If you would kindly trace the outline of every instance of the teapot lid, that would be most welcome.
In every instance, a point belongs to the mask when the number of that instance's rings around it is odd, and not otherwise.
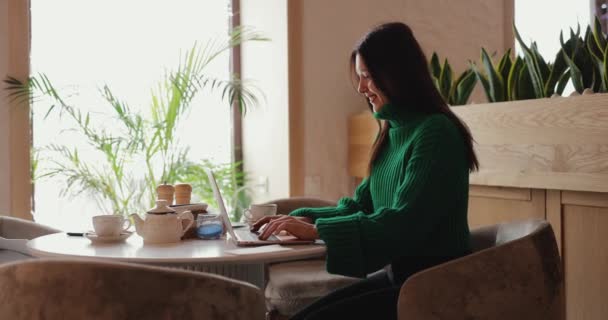
[[[161,214],[176,213],[176,211],[168,206],[168,201],[163,199],[158,199],[160,200],[156,200],[156,207],[146,212],[149,214],[157,214],[157,215]]]

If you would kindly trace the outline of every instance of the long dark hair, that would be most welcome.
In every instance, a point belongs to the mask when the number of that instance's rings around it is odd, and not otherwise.
[[[355,65],[355,58],[358,53],[364,61],[375,85],[387,98],[393,104],[400,107],[414,108],[418,112],[431,114],[440,113],[445,115],[454,122],[463,136],[467,150],[469,170],[474,171],[478,169],[479,165],[473,146],[473,140],[467,125],[453,113],[436,88],[430,75],[426,58],[412,31],[405,23],[393,22],[377,26],[364,36],[354,48],[350,57],[351,74],[356,78]],[[389,126],[386,121],[381,127],[378,137],[374,143],[368,168],[371,174],[372,165],[382,147],[388,133]],[[368,102],[371,111],[373,112],[373,106]]]

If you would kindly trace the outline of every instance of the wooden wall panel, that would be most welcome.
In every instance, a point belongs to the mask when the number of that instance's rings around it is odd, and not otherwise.
[[[469,227],[474,228],[482,226],[523,219],[532,218],[545,219],[545,191],[536,189],[503,188],[483,186],[475,186],[469,197],[469,206],[468,213]],[[526,194],[530,195],[529,199],[525,199]]]
[[[4,91],[0,103],[0,108],[5,108],[4,115],[8,112],[8,139],[0,139],[0,153],[8,154],[8,169],[6,164],[0,170],[6,170],[9,174],[8,185],[4,174],[0,176],[0,200],[4,201],[0,206],[0,211],[5,211],[8,203],[8,215],[25,219],[33,220],[32,211],[32,200],[33,186],[31,182],[30,161],[31,144],[30,123],[30,107],[27,100],[17,99],[5,99]],[[0,63],[0,77],[11,76],[24,81],[28,78],[30,71],[30,1],[10,0],[4,2],[2,8],[7,11],[0,13],[0,21],[8,26],[8,34],[0,34],[0,49],[3,53],[0,58],[5,57],[9,60]],[[2,67],[6,63],[6,70]],[[1,131],[6,133],[6,129]],[[4,144],[8,141],[9,145]]]
[[[369,111],[350,117],[348,125],[348,171],[350,176],[354,177],[363,178],[369,174],[367,169],[370,156],[371,147],[374,142],[379,129],[378,124],[374,119]]]
[[[608,207],[603,207],[563,204],[563,256],[565,276],[566,302],[566,318],[570,320],[593,320],[608,319],[608,251],[606,247],[608,243]]]

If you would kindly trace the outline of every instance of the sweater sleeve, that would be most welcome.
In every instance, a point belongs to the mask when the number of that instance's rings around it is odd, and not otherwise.
[[[437,191],[449,183],[450,176],[459,175],[452,172],[462,166],[463,161],[455,161],[451,150],[462,150],[456,143],[462,144],[462,140],[446,121],[435,118],[422,124],[414,138],[412,153],[405,167],[405,176],[398,188],[391,207],[382,207],[369,214],[359,212],[349,215],[315,220],[319,236],[327,244],[327,268],[329,272],[350,276],[362,277],[385,266],[398,256],[418,253],[436,223],[442,219],[441,213],[449,210],[440,199],[441,193]]]
[[[369,179],[365,178],[357,188],[355,191],[353,198],[347,197],[341,198],[338,202],[337,206],[333,207],[309,208],[300,208],[290,213],[291,216],[299,216],[310,217],[314,222],[319,218],[326,218],[349,215],[359,212],[371,212],[373,207],[371,197],[369,185]]]

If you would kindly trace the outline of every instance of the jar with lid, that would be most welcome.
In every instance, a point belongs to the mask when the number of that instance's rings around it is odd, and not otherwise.
[[[218,239],[222,236],[224,229],[221,217],[216,214],[199,214],[197,218],[196,230],[197,236],[201,239],[207,240]]]

